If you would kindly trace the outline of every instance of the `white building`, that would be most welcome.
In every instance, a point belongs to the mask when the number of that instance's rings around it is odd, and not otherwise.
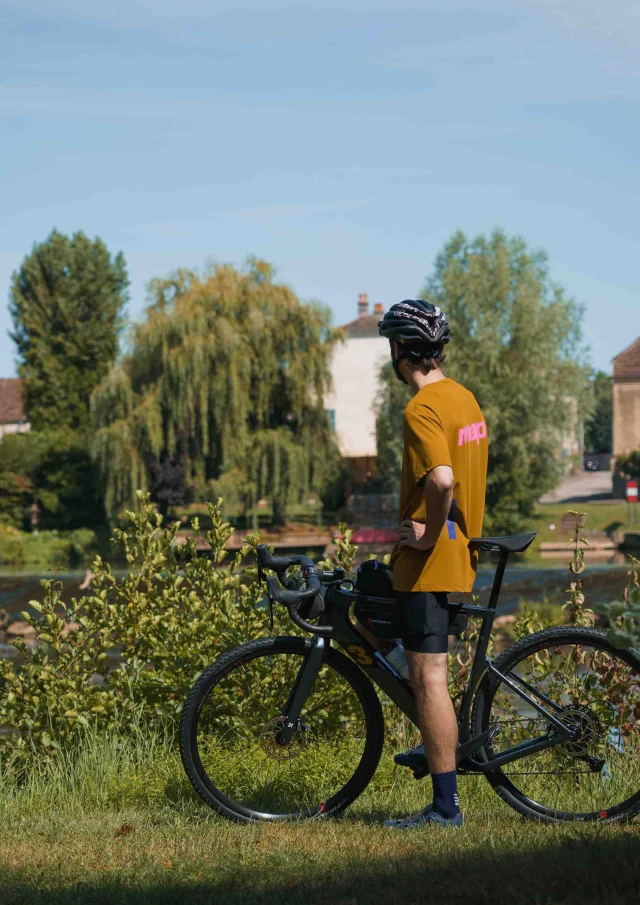
[[[342,455],[352,460],[356,480],[364,481],[369,473],[375,473],[375,458],[377,454],[375,420],[373,406],[378,394],[378,375],[381,365],[389,359],[389,341],[379,336],[377,324],[385,312],[382,303],[375,304],[370,314],[367,294],[361,293],[358,298],[358,318],[342,328],[345,334],[345,342],[336,348],[332,366],[333,392],[326,397],[325,404],[331,422],[335,429]]]
[[[27,432],[30,428],[24,409],[21,380],[17,378],[0,379],[0,441],[5,434]]]

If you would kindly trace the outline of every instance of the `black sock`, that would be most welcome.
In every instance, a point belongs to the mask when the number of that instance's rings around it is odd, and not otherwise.
[[[440,815],[446,818],[451,818],[456,816],[460,812],[457,788],[457,771],[455,770],[445,773],[431,774],[434,798],[433,803],[436,810]]]

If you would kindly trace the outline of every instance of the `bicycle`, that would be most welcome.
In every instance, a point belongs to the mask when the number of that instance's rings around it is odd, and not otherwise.
[[[382,754],[385,732],[382,706],[374,684],[416,725],[416,703],[410,686],[358,630],[350,615],[353,605],[365,606],[370,628],[390,638],[395,630],[392,603],[388,598],[362,597],[342,570],[320,571],[307,556],[272,556],[262,544],[257,551],[260,578],[266,568],[276,573],[267,579],[269,608],[276,602],[286,606],[293,623],[314,637],[282,636],[250,641],[222,656],[196,680],[184,706],[180,729],[180,752],[188,778],[199,795],[220,814],[237,821],[308,819],[337,815],[355,801],[372,779]],[[597,629],[568,626],[552,627],[520,639],[493,660],[486,654],[509,554],[526,551],[536,535],[473,539],[470,549],[499,553],[489,604],[451,604],[458,616],[482,620],[468,681],[456,700],[459,728],[458,771],[483,775],[502,799],[523,816],[546,823],[573,820],[609,822],[632,818],[640,809],[640,659],[634,651],[616,649]],[[299,565],[303,586],[286,570]],[[421,779],[428,771],[417,769],[414,775]]]

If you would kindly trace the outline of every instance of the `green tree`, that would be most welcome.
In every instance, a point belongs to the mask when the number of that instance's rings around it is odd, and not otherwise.
[[[97,527],[104,522],[105,516],[94,464],[90,456],[87,439],[84,434],[62,429],[57,431],[43,431],[6,435],[0,444],[0,515],[16,527],[23,527],[26,511],[33,501],[37,500],[39,507],[38,527],[68,530],[84,527]]]
[[[36,457],[33,450],[33,445],[28,434],[17,433],[6,435],[0,442],[0,520],[20,529],[24,527],[27,509],[31,505],[34,496],[31,476],[36,463]]]
[[[403,433],[403,411],[411,396],[409,387],[397,379],[390,361],[382,366],[379,373],[379,393],[375,404],[377,451],[377,461],[376,466],[378,483],[382,492],[399,491],[404,446]]]
[[[593,375],[592,381],[594,400],[593,409],[585,424],[585,451],[592,453],[611,453],[613,436],[613,378],[605,372],[599,371]]]
[[[434,272],[424,286],[423,297],[439,305],[448,315],[453,339],[447,350],[446,373],[471,389],[485,413],[489,429],[490,450],[485,525],[485,532],[514,532],[528,525],[538,497],[555,486],[563,472],[562,437],[571,425],[588,414],[590,394],[585,354],[581,346],[581,308],[550,280],[545,254],[529,250],[521,238],[509,238],[499,231],[470,240],[458,231],[437,257]],[[378,422],[383,470],[387,484],[398,484],[400,455],[397,437],[402,435],[403,390],[394,385],[389,367],[383,370],[383,391]]]
[[[101,239],[90,240],[83,232],[77,232],[70,238],[54,230],[45,242],[35,245],[11,278],[10,309],[14,327],[12,337],[16,344],[19,358],[18,372],[23,381],[26,410],[34,430],[69,428],[75,430],[87,428],[90,395],[95,386],[102,380],[115,360],[128,282],[124,259],[121,253],[112,258]]]
[[[331,329],[329,310],[320,304],[303,305],[287,286],[274,282],[271,266],[251,258],[244,272],[227,265],[219,266],[203,277],[181,270],[168,280],[154,280],[150,287],[151,299],[144,322],[136,326],[132,338],[132,350],[95,391],[93,401],[95,432],[94,452],[104,478],[106,510],[112,514],[134,502],[137,487],[148,488],[158,475],[157,463],[170,462],[174,485],[185,475],[187,484],[199,495],[212,480],[236,489],[243,503],[254,510],[257,499],[265,494],[273,498],[275,521],[283,521],[287,503],[301,500],[312,487],[320,490],[338,454],[322,402],[330,383],[330,359],[339,331]]]
[[[30,481],[21,474],[11,471],[0,470],[0,524],[4,523],[16,528],[23,528],[27,508],[32,498],[32,487]]]

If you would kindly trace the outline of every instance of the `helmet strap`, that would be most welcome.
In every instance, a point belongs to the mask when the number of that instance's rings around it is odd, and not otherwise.
[[[402,350],[398,353],[397,358],[393,353],[392,349],[392,365],[396,378],[407,386],[407,382],[400,370],[399,364],[402,359],[406,357],[406,356],[402,354]]]
[[[397,356],[394,356],[392,350],[392,364],[396,378],[407,385],[407,381],[402,374],[399,367],[399,363],[404,359],[411,361],[418,365],[422,357],[417,351],[412,351],[411,346],[401,346]],[[436,357],[436,364],[438,363],[438,359]]]

